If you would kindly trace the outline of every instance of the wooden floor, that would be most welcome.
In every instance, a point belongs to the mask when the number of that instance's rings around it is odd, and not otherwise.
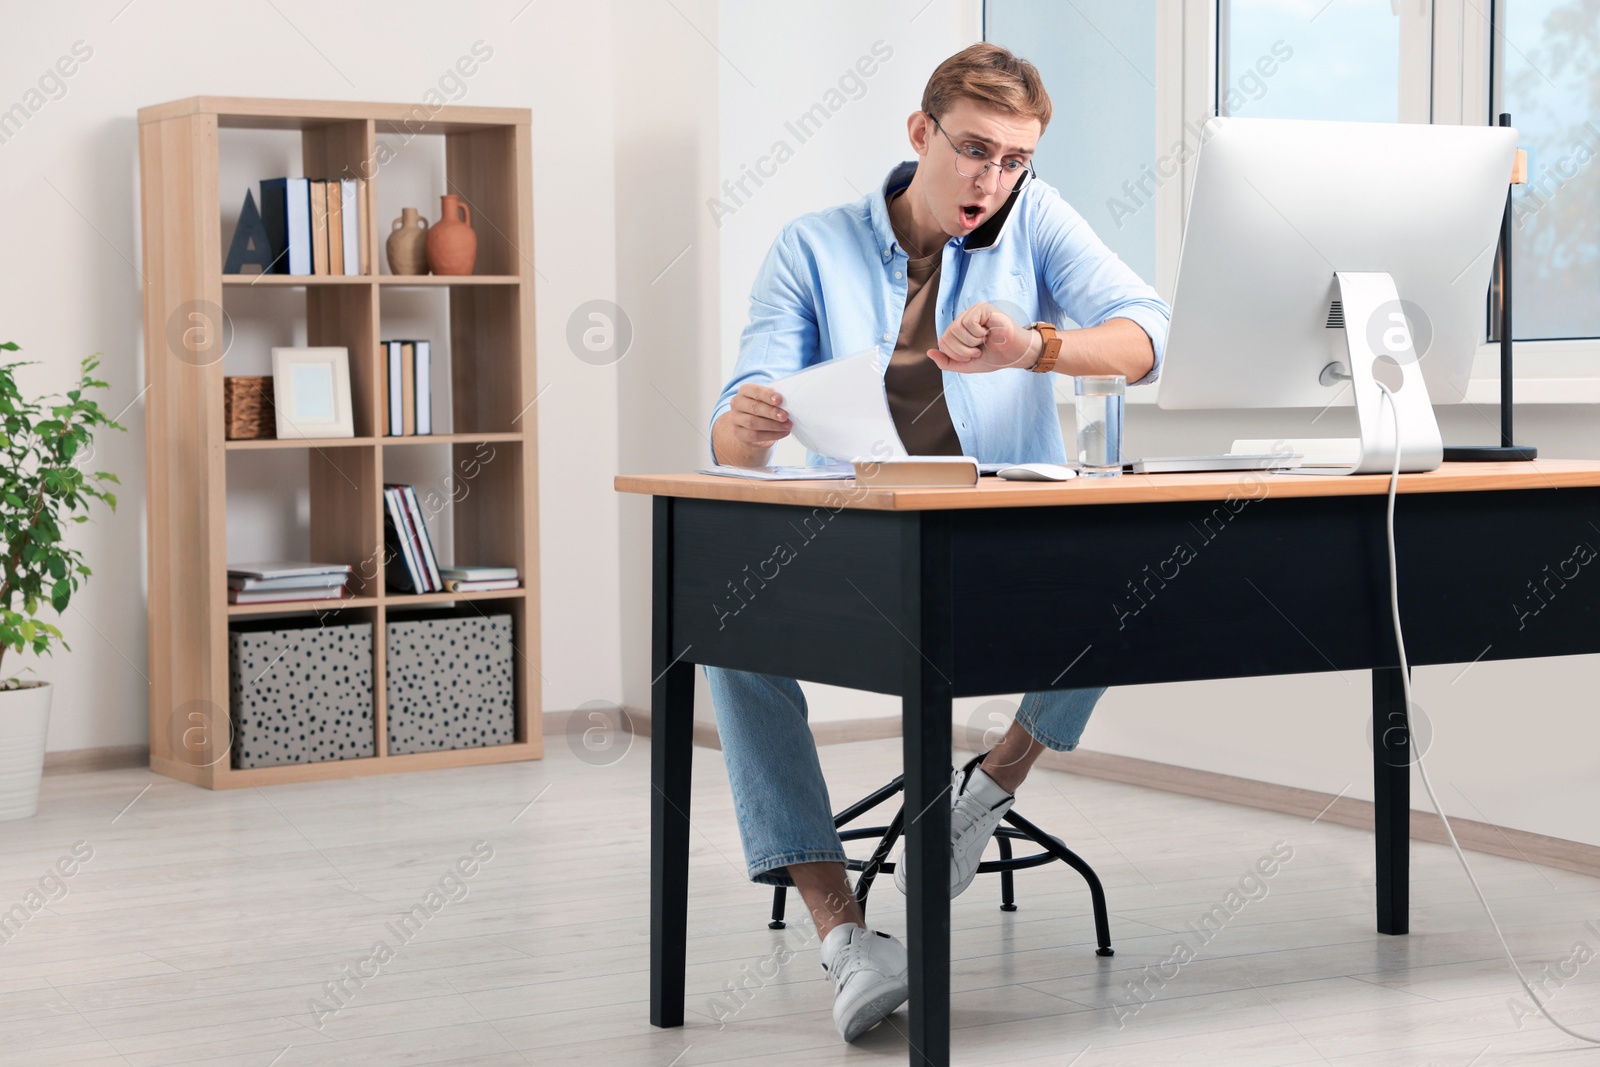
[[[904,1012],[851,1047],[838,1040],[810,926],[766,930],[770,891],[747,883],[720,752],[696,750],[688,1026],[661,1032],[647,1025],[648,740],[606,766],[589,766],[558,735],[541,762],[213,793],[133,770],[47,777],[40,816],[0,825],[0,908],[53,901],[0,938],[0,1062],[46,1064],[579,1064],[626,1065],[905,1063]],[[1022,791],[1018,810],[1058,832],[1098,868],[1109,892],[1116,957],[1094,956],[1087,895],[1073,872],[1057,866],[1018,874],[1019,912],[999,913],[997,880],[986,876],[953,905],[954,1059],[961,1064],[1454,1065],[1594,1063],[1600,1056],[1512,1008],[1522,1001],[1452,853],[1433,844],[1414,846],[1413,934],[1395,939],[1373,932],[1371,839],[1350,829],[1050,772],[1037,772]],[[1600,881],[1519,861],[1472,857],[1531,978],[1574,953],[1600,955]],[[836,804],[864,793],[899,764],[898,740],[824,747]],[[1547,980],[1552,1007],[1569,1025],[1600,1032],[1600,957]],[[886,879],[872,905],[875,926],[903,931],[902,900]],[[1231,902],[1229,896],[1275,846],[1293,858]],[[93,856],[60,882],[48,875],[77,844]],[[451,874],[477,843],[488,861]],[[1211,913],[1212,935],[1193,933]]]

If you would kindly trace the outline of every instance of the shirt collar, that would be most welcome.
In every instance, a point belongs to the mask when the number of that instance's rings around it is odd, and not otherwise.
[[[918,165],[914,160],[900,163],[895,166],[875,194],[871,196],[869,205],[871,224],[881,250],[888,250],[899,245],[890,222],[887,203],[889,195],[909,185]],[[1016,203],[1032,182],[1032,178],[1011,193],[996,214],[967,236],[949,239],[969,253],[996,246],[1005,233]]]

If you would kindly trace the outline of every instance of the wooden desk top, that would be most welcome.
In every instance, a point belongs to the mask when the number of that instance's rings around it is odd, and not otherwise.
[[[1230,472],[1123,476],[1110,478],[1079,478],[1064,482],[1013,482],[985,476],[975,488],[868,489],[852,480],[761,482],[721,476],[693,474],[619,475],[614,481],[616,491],[645,495],[897,511],[1219,500],[1230,498],[1379,495],[1388,493],[1388,474],[1332,476]],[[1600,460],[1540,460],[1526,463],[1446,463],[1433,472],[1400,475],[1399,494],[1600,486]]]

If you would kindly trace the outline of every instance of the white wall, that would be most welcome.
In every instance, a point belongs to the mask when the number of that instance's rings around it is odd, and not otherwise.
[[[548,709],[571,708],[589,699],[622,700],[618,504],[610,482],[618,467],[618,370],[582,363],[566,345],[566,319],[582,301],[616,297],[617,271],[612,4],[608,2],[458,5],[362,2],[333,5],[281,0],[273,7],[178,0],[157,4],[109,0],[91,5],[9,5],[0,42],[0,109],[22,99],[41,73],[81,40],[93,54],[0,150],[0,249],[5,338],[24,344],[23,357],[46,361],[22,376],[32,389],[64,388],[80,356],[99,350],[111,388],[106,404],[130,429],[99,441],[101,464],[123,480],[120,510],[72,533],[96,573],[60,623],[74,650],[37,665],[39,674],[58,683],[49,744],[52,750],[144,743],[147,735],[143,404],[136,108],[198,94],[416,102],[479,39],[494,50],[455,103],[533,108],[535,263],[538,273],[539,408],[544,697]],[[265,311],[242,331],[230,360],[270,340]],[[631,42],[630,63],[650,62],[649,54]],[[258,470],[250,476],[266,492],[272,473]],[[416,204],[435,218],[438,200]]]
[[[717,346],[717,278],[721,252],[712,218],[695,206],[717,179],[717,87],[731,60],[718,55],[719,13],[715,0],[674,0],[674,4],[629,2],[617,24],[615,144],[617,300],[635,330],[632,350],[616,366],[619,410],[616,431],[618,469],[627,473],[694,469],[707,462],[706,425],[720,380]],[[612,507],[619,518],[622,548],[618,607],[623,635],[622,693],[624,706],[648,710],[650,681],[650,585],[651,501],[624,495]],[[696,671],[702,715],[712,714],[702,675]]]

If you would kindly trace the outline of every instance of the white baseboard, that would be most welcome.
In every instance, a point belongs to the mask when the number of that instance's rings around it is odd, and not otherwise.
[[[1374,805],[1368,801],[1139,759],[1080,749],[1072,752],[1045,752],[1038,764],[1059,771],[1311,819],[1317,819],[1370,832],[1374,829]],[[1450,819],[1459,843],[1466,849],[1600,877],[1600,847],[1467,819]],[[1435,813],[1411,810],[1410,831],[1413,841],[1449,844],[1443,825]],[[983,731],[959,725],[954,730],[955,747],[976,753],[983,748]]]

